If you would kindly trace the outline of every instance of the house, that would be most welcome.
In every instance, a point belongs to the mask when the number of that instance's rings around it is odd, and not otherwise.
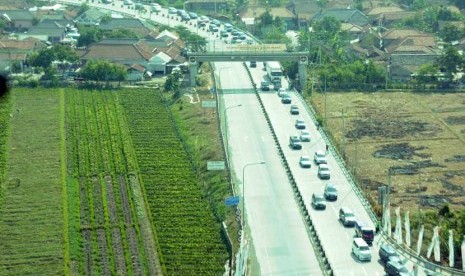
[[[270,14],[274,17],[278,17],[284,21],[287,30],[288,29],[295,29],[296,27],[296,18],[294,14],[290,11],[287,9],[283,7],[278,7],[280,8],[270,8],[269,10]],[[260,17],[261,15],[265,13],[267,9],[265,7],[253,5],[250,5],[246,10],[242,11],[239,15],[241,17],[242,21],[248,21],[243,19],[253,18],[252,19]]]
[[[223,13],[220,11],[228,10],[229,8],[229,2],[225,0],[189,0],[184,2],[184,9],[188,11],[198,12],[200,11],[211,12],[217,14]]]
[[[82,54],[80,58],[84,63],[90,60],[103,60],[128,66],[132,66],[136,64],[146,68],[149,61],[154,54],[151,50],[149,46],[147,46],[143,40],[135,39],[104,39],[89,46]]]
[[[380,7],[376,7],[370,10],[367,14],[369,18],[371,25],[376,26],[390,27],[394,23],[398,22],[403,19],[415,15],[415,12],[407,11],[399,7],[395,6],[384,6]]]
[[[153,27],[146,23],[140,19],[136,18],[110,18],[110,19],[102,21],[98,26],[99,29],[103,31],[110,32],[114,30],[122,30],[122,29],[131,31],[140,36],[144,36],[148,34]]]
[[[320,21],[325,17],[332,17],[336,19],[342,23],[348,23],[359,26],[363,27],[369,24],[369,20],[367,16],[359,10],[355,9],[333,9],[325,11],[321,11],[317,13],[311,17],[310,22]]]
[[[6,28],[7,30],[18,31],[23,31],[27,30],[34,25],[34,24],[37,20],[33,13],[27,10],[0,10],[0,15],[1,13],[2,18],[6,23]]]
[[[154,74],[161,74],[165,75],[168,73],[167,70],[168,65],[172,60],[172,58],[163,52],[160,52],[154,56],[150,59],[149,64],[147,69]]]
[[[127,78],[128,81],[140,81],[144,80],[146,69],[142,66],[138,64],[135,64],[128,67],[127,70],[128,73]]]
[[[382,50],[383,49],[392,48],[399,44],[404,40],[409,37],[413,37],[428,36],[433,38],[434,40],[434,37],[426,33],[419,31],[411,29],[393,29],[386,32],[380,34],[379,43],[379,44]]]
[[[309,25],[309,21],[311,17],[322,9],[318,2],[319,1],[297,0],[292,0],[286,5],[286,9],[290,11],[294,15],[296,22],[297,28],[307,28]]]
[[[67,26],[71,26],[69,25],[74,23],[70,20],[51,20],[45,19],[47,20],[43,20],[36,25],[30,28],[27,32],[18,34],[18,39],[23,39],[29,37],[33,37],[39,39],[44,42],[47,41],[51,43],[58,43],[62,41],[65,37],[67,29],[66,25]]]
[[[152,51],[156,54],[163,53],[170,57],[171,59],[166,65],[165,73],[170,73],[174,68],[175,67],[179,67],[179,66],[183,67],[187,66],[186,63],[186,59],[184,55],[183,54],[183,50],[185,46],[183,41],[179,40],[173,41],[170,43],[165,47],[157,47]]]
[[[422,66],[426,64],[433,64],[440,55],[438,54],[392,54],[389,59],[389,63],[388,70],[389,76],[392,81],[406,82],[412,79],[412,74],[417,73]]]
[[[98,25],[105,16],[110,16],[110,12],[108,11],[98,9],[94,8],[90,8],[79,16],[75,18],[75,23],[78,25],[93,26]]]
[[[17,40],[15,39],[2,39],[0,42],[0,71],[5,72],[5,68],[9,71],[14,63],[15,63],[20,67],[22,71],[26,69],[28,55],[33,52],[42,49],[47,46],[45,44],[36,39]]]

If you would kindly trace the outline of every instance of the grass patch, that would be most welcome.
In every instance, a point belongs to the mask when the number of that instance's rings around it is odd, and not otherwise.
[[[62,194],[60,130],[60,97],[56,90],[42,89],[38,90],[16,89],[11,91],[14,111],[11,124],[11,135],[8,145],[7,174],[9,181],[2,186],[3,201],[0,219],[0,256],[1,274],[22,275],[34,274],[38,271],[43,274],[54,275],[64,275],[64,230],[62,202]]]

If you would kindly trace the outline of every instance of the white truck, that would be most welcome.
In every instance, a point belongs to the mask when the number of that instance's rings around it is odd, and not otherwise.
[[[283,73],[282,68],[279,62],[275,61],[268,61],[270,62],[266,62],[265,68],[266,67],[267,74],[271,82],[275,83],[276,82],[281,82],[281,78],[283,77]]]

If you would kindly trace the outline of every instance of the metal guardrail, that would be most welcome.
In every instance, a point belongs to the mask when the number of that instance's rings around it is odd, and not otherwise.
[[[391,245],[401,252],[402,255],[417,265],[420,264],[426,271],[428,275],[465,275],[465,272],[461,271],[457,269],[440,266],[425,259],[417,255],[416,251],[398,244],[393,238],[388,236],[384,231],[380,231],[384,239]],[[330,148],[331,152],[346,178],[352,187],[352,188],[370,217],[373,223],[378,223],[380,222],[373,210],[371,205],[362,192],[354,179],[353,175],[347,170],[346,165],[339,153],[335,148],[323,128],[320,128],[320,133],[323,139]],[[302,103],[309,114],[313,122],[317,125],[316,112],[306,102],[300,93],[295,93]]]
[[[321,242],[317,232],[313,225],[312,219],[310,214],[305,204],[301,193],[297,185],[288,162],[281,147],[274,129],[268,114],[265,108],[262,100],[258,91],[256,83],[253,82],[253,79],[249,69],[244,62],[243,64],[248,74],[254,88],[256,95],[269,127],[278,150],[280,156],[287,174],[289,180],[294,193],[294,197],[297,202],[300,211],[304,219],[307,232],[309,236],[323,274],[329,276],[333,275],[333,271],[330,263],[327,257],[323,246]]]

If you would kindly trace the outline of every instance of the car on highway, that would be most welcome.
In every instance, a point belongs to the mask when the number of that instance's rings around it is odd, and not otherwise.
[[[123,4],[126,5],[130,5],[134,4],[132,0],[123,0]]]
[[[238,37],[240,33],[242,33],[235,29],[232,29],[231,32],[232,35],[237,37],[237,35]]]
[[[290,114],[293,115],[299,115],[299,109],[297,105],[291,105],[290,110]]]
[[[250,61],[250,68],[256,68],[257,66],[257,65],[256,61]]]
[[[212,32],[217,32],[218,30],[218,26],[212,23],[210,23],[209,27],[209,31]]]
[[[284,94],[281,99],[281,102],[285,104],[290,104],[292,101],[291,95],[289,94]]]
[[[384,244],[380,246],[379,253],[380,260],[382,263],[386,263],[390,261],[393,261],[400,262],[400,257],[396,250],[395,251],[394,247],[387,243],[384,243]]]
[[[261,86],[260,86],[262,91],[269,91],[270,89],[270,83],[267,81],[263,81],[261,82]]]
[[[302,149],[302,145],[300,140],[298,136],[297,136],[294,135],[289,137],[289,146],[293,149],[298,150]]]
[[[339,211],[339,219],[344,226],[347,227],[353,227],[355,223],[356,219],[356,218],[353,212],[347,207],[341,207]]]
[[[239,34],[239,39],[244,41],[244,40],[248,39],[247,38],[246,34],[242,33]]]
[[[202,16],[197,20],[205,23],[209,23],[210,20],[209,19],[207,16]]]
[[[365,224],[364,222],[360,220],[356,220],[354,227],[355,229],[355,236],[358,237],[362,238],[368,245],[372,245],[374,238],[374,236],[375,232],[373,228]]]
[[[313,193],[312,195],[311,204],[314,209],[319,210],[317,209],[325,210],[326,208],[326,203],[323,194],[317,193]]]
[[[371,261],[371,252],[369,247],[367,243],[361,238],[354,238],[353,240],[352,249],[352,253],[357,257],[359,261]]]
[[[300,157],[299,164],[302,168],[311,168],[311,161],[310,156],[306,155],[303,155]]]
[[[145,10],[145,5],[142,3],[136,2],[135,5],[135,9],[138,10],[142,11]]]
[[[317,165],[322,164],[327,164],[326,154],[322,151],[316,151],[314,155],[314,161]]]
[[[295,127],[298,129],[305,129],[306,127],[306,125],[303,119],[297,119],[295,122]]]
[[[168,10],[168,14],[177,14],[177,9],[173,7],[169,7]]]
[[[232,25],[229,23],[225,23],[224,26],[224,30],[228,31],[226,32],[231,32],[232,30]]]
[[[326,180],[330,179],[330,170],[328,165],[326,164],[319,164],[318,167],[318,173],[317,173],[319,178],[321,179],[325,179]]]
[[[385,266],[385,269],[386,275],[391,276],[403,276],[412,275],[409,271],[405,266],[405,265],[400,262],[396,261],[388,261]]]
[[[156,12],[157,13],[162,11],[162,10],[161,6],[151,6],[151,10],[152,12]]]
[[[181,21],[189,21],[191,19],[189,15],[186,13],[181,13],[180,18],[181,16]]]
[[[329,201],[336,201],[338,197],[338,191],[334,184],[330,183],[327,183],[325,186],[324,193],[325,199]]]
[[[279,97],[282,97],[282,95],[288,93],[286,89],[282,87],[280,88],[279,89],[277,93]]]
[[[221,22],[219,20],[213,19],[211,22],[211,23],[216,25],[217,26],[221,26]]]
[[[229,33],[224,30],[221,30],[220,33],[220,37],[224,37],[222,38],[227,37],[229,36]]]
[[[197,19],[198,17],[197,13],[193,12],[190,12],[188,13],[191,19]]]
[[[311,141],[310,132],[305,130],[302,130],[300,134],[300,138],[302,142],[309,142]]]

